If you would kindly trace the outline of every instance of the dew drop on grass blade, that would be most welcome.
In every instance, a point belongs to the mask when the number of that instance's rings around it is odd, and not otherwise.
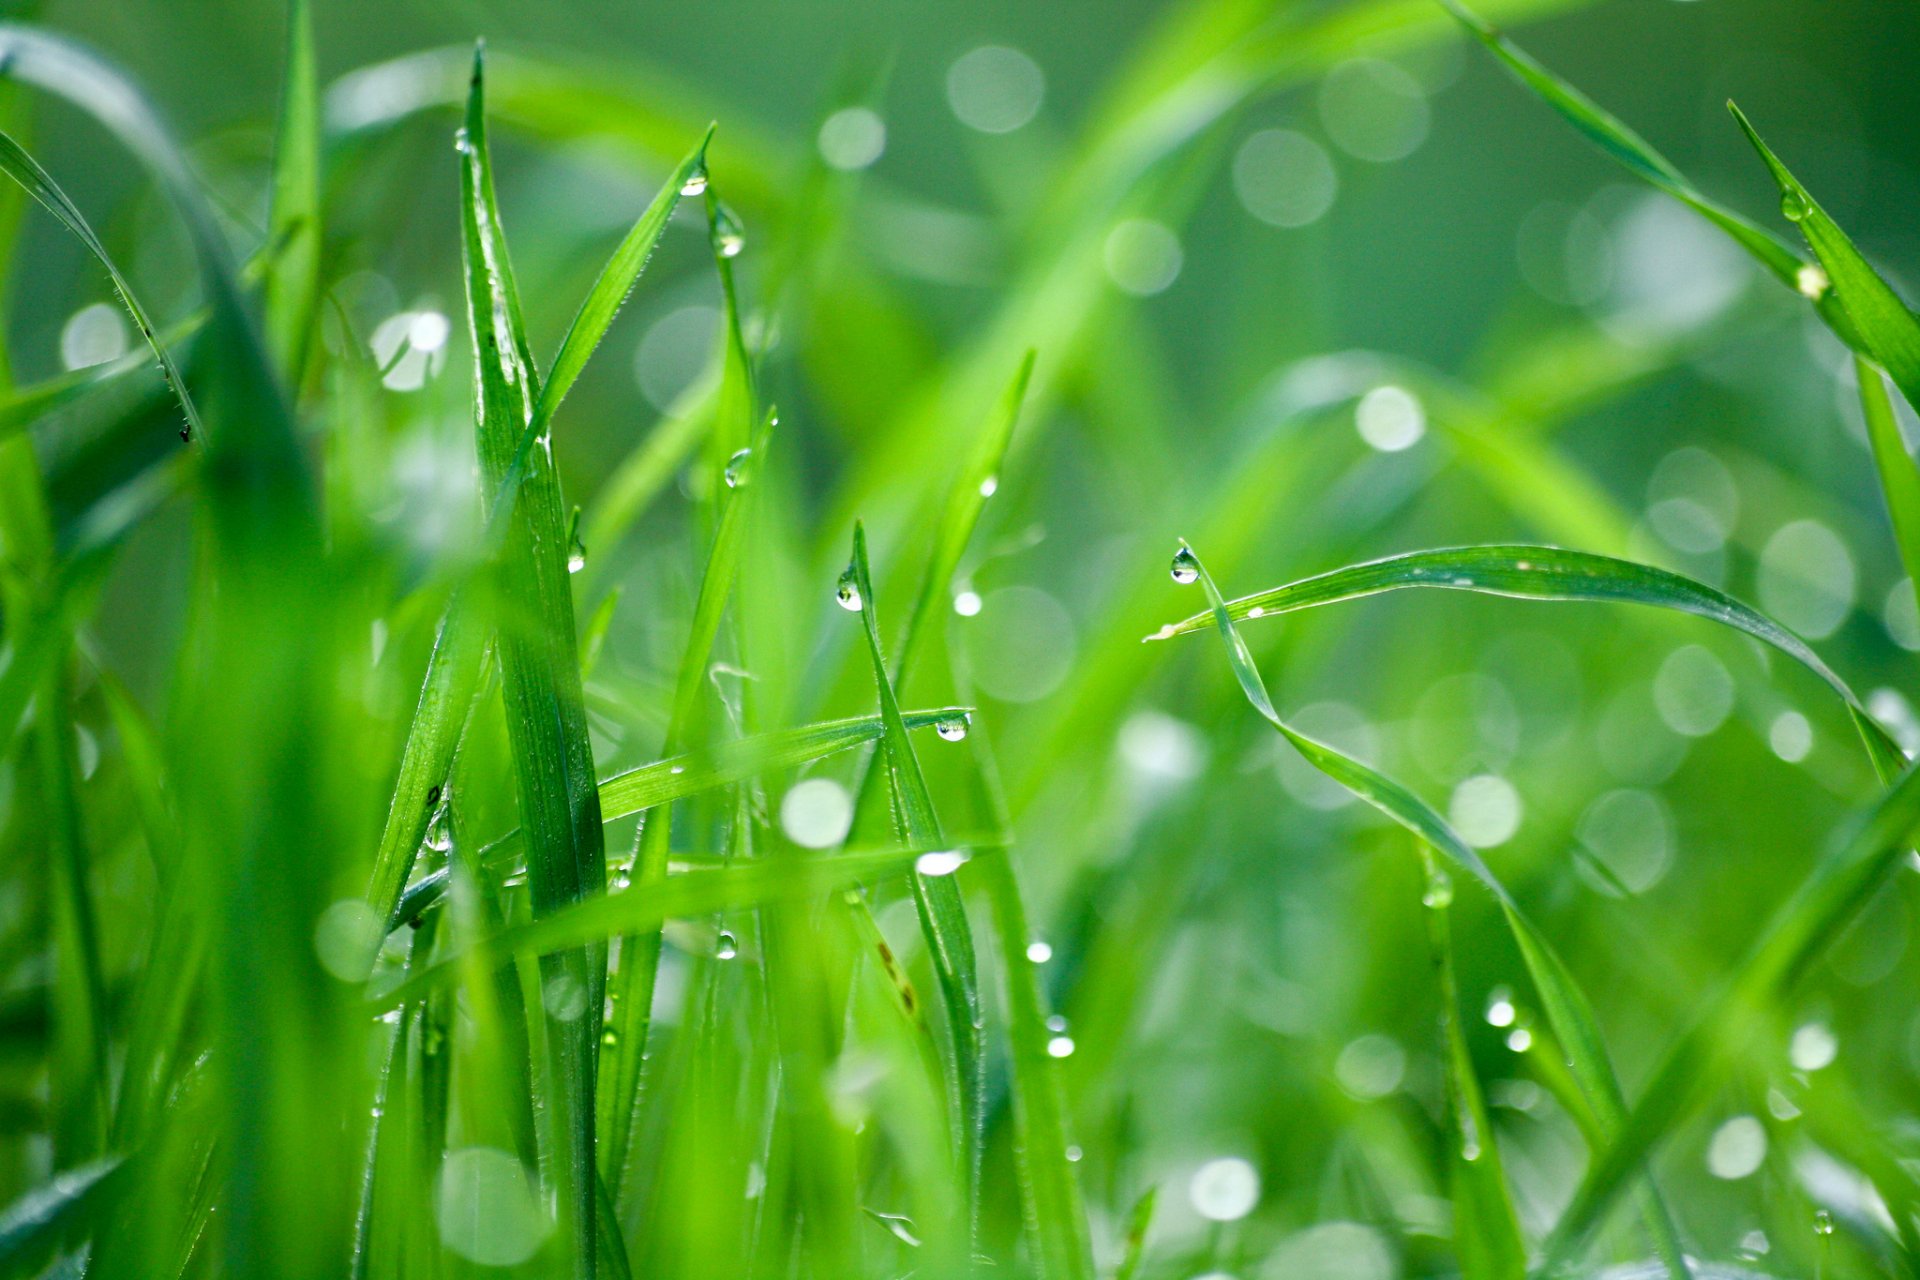
[[[1478,854],[1437,813],[1406,787],[1367,765],[1293,729],[1277,712],[1246,644],[1236,628],[1228,605],[1198,556],[1183,541],[1173,563],[1176,581],[1201,583],[1235,678],[1250,704],[1316,769],[1418,837],[1422,842],[1483,885],[1499,905],[1535,985],[1550,1022],[1604,1132],[1611,1138],[1626,1120],[1625,1096],[1615,1075],[1591,1005],[1552,946]],[[1674,1280],[1688,1276],[1670,1212],[1649,1180],[1642,1201],[1642,1212],[1655,1249]]]

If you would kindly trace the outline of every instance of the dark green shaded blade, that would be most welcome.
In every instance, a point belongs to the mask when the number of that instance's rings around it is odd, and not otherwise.
[[[578,646],[568,571],[565,516],[548,436],[538,438],[505,528],[498,567],[501,608],[498,650],[534,912],[541,917],[605,889],[604,846],[577,652]],[[537,373],[527,344],[494,191],[484,112],[483,56],[476,52],[464,129],[460,140],[463,230],[470,334],[475,360],[477,446],[488,499],[506,480],[535,409]],[[550,1099],[554,1168],[571,1274],[591,1278],[597,1271],[594,1115],[596,1032],[591,1018],[549,1019],[547,1037],[556,1091]],[[603,948],[584,946],[540,958],[546,980],[578,983],[592,1009],[601,1005],[605,977]]]
[[[121,1156],[109,1155],[59,1174],[46,1183],[22,1195],[0,1213],[0,1268],[11,1274],[27,1272],[52,1250],[67,1227],[85,1211],[123,1161]]]
[[[1625,1096],[1615,1075],[1591,1004],[1548,940],[1476,852],[1431,807],[1403,785],[1367,765],[1293,729],[1276,711],[1246,643],[1235,627],[1228,605],[1199,558],[1182,542],[1183,562],[1202,584],[1237,683],[1253,707],[1318,770],[1410,832],[1486,888],[1500,906],[1573,1073],[1591,1105],[1603,1136],[1611,1137],[1626,1120]],[[1688,1276],[1670,1214],[1649,1182],[1642,1210],[1656,1249],[1676,1280]]]
[[[1882,778],[1891,780],[1905,768],[1905,757],[1889,734],[1867,712],[1848,686],[1798,637],[1773,620],[1719,590],[1667,570],[1591,553],[1520,543],[1417,551],[1351,566],[1236,599],[1223,607],[1229,620],[1255,619],[1407,588],[1441,588],[1522,599],[1630,603],[1670,609],[1718,622],[1764,643],[1790,657],[1820,678],[1845,704]],[[1204,629],[1215,617],[1206,612],[1169,625],[1147,639],[1157,640]]]

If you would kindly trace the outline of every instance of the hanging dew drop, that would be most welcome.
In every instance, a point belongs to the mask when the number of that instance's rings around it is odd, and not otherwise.
[[[1440,910],[1451,906],[1454,894],[1454,887],[1450,876],[1442,869],[1437,866],[1433,866],[1428,869],[1426,884],[1422,900],[1424,905],[1431,909]]]
[[[1834,1223],[1830,1212],[1824,1208],[1816,1211],[1814,1215],[1813,1228],[1815,1235],[1819,1237],[1831,1237],[1834,1232]]]
[[[962,741],[967,735],[970,723],[970,714],[964,712],[954,715],[944,716],[937,720],[934,727],[939,737],[950,742]]]
[[[601,1040],[602,1045],[609,1048],[617,1046],[619,1038],[618,1033],[614,1026],[609,1025],[604,1028]]]
[[[726,205],[718,205],[712,234],[714,249],[718,256],[725,259],[737,257],[744,249],[746,242],[744,230],[737,216]]]
[[[1170,569],[1171,577],[1176,584],[1186,585],[1196,582],[1199,575],[1199,564],[1197,559],[1189,549],[1182,547],[1173,558]]]
[[[841,607],[851,612],[858,612],[862,609],[864,602],[859,589],[853,568],[849,567],[841,576],[837,584],[836,597]]]
[[[709,184],[707,172],[703,168],[696,171],[687,178],[681,189],[680,194],[688,197],[699,196],[705,192]]]
[[[750,478],[749,471],[752,451],[750,447],[740,449],[731,455],[724,469],[723,478],[726,485],[729,489],[743,488]]]
[[[1781,200],[1781,212],[1786,219],[1792,222],[1799,223],[1807,217],[1810,211],[1807,201],[1797,190],[1789,189],[1783,193]]]
[[[730,931],[721,930],[718,935],[714,954],[717,959],[723,961],[734,959],[738,952],[736,939]]]
[[[450,828],[445,808],[435,812],[429,822],[425,836],[425,843],[428,848],[437,852],[444,852],[451,848],[452,842]]]
[[[567,565],[569,573],[577,573],[584,569],[586,562],[586,548],[576,534],[571,540],[568,553]]]
[[[984,498],[992,497],[997,492],[998,484],[997,476],[988,475],[980,483],[978,489],[980,496]]]

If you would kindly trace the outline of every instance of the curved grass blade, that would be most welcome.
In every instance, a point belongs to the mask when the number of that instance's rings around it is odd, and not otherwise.
[[[265,323],[268,341],[290,386],[298,391],[318,302],[321,240],[320,122],[311,0],[294,0],[289,4],[286,73],[271,179],[269,242],[279,246],[265,291]]]
[[[1634,130],[1540,64],[1490,23],[1474,14],[1457,0],[1441,0],[1446,7],[1518,80],[1628,171],[1695,210],[1740,244],[1763,268],[1790,287],[1799,288],[1805,261],[1748,219],[1707,197]]]
[[[953,1063],[947,1086],[955,1148],[967,1193],[970,1238],[978,1230],[979,1180],[983,1157],[986,1087],[984,1052],[984,1019],[973,940],[962,896],[952,875],[928,876],[916,870],[912,877],[914,898],[945,1006]],[[884,756],[888,780],[897,807],[896,824],[904,843],[938,849],[944,837],[890,681],[882,653],[864,529],[855,523],[851,561],[841,589],[855,591],[885,725]]]
[[[515,614],[501,628],[498,647],[520,808],[529,851],[529,882],[536,916],[545,915],[605,890],[604,848],[581,680],[558,477],[544,438],[535,450],[506,527],[499,566],[501,597]],[[461,205],[470,335],[475,358],[477,445],[489,495],[505,481],[537,402],[536,376],[501,228],[486,135],[483,51],[476,50],[461,149]],[[589,1280],[597,1273],[594,1107],[597,1035],[591,1019],[555,1020],[548,1027],[549,1060],[555,1087],[549,1100],[559,1198],[571,1274]],[[604,948],[592,944],[540,957],[546,979],[571,981],[587,994],[587,1008],[598,1008],[603,998]]]
[[[1903,567],[1911,581],[1920,583],[1920,472],[1906,444],[1887,391],[1881,368],[1856,354],[1854,364],[1862,410],[1879,479]]]
[[[1729,101],[1728,109],[1768,168],[1780,189],[1783,215],[1794,222],[1819,261],[1825,280],[1811,279],[1807,282],[1822,295],[1830,291],[1817,287],[1828,282],[1850,325],[1845,329],[1835,328],[1839,335],[1885,368],[1911,404],[1920,406],[1920,321],[1874,268],[1864,258],[1847,235],[1772,152],[1739,108]]]
[[[1431,850],[1423,845],[1420,850],[1426,877],[1424,900],[1430,944],[1442,1000],[1440,1019],[1445,1044],[1448,1156],[1453,1205],[1455,1251],[1465,1280],[1524,1280],[1527,1255],[1491,1124],[1462,1025],[1454,961],[1451,920],[1452,883],[1445,870],[1436,864]]]
[[[82,243],[106,271],[118,296],[162,369],[169,385],[177,396],[191,432],[196,438],[202,435],[200,415],[173,358],[159,336],[149,314],[127,280],[78,209],[46,171],[11,137],[0,131],[0,168],[63,224]]]
[[[1533,981],[1555,1034],[1566,1051],[1570,1067],[1588,1099],[1604,1135],[1616,1134],[1626,1119],[1624,1095],[1612,1068],[1590,1003],[1545,936],[1480,857],[1432,808],[1401,784],[1365,764],[1293,729],[1277,712],[1245,642],[1237,631],[1228,605],[1197,555],[1183,541],[1177,565],[1201,583],[1236,679],[1251,705],[1315,768],[1404,828],[1480,883],[1498,902]],[[1670,1214],[1649,1179],[1641,1207],[1655,1248],[1675,1280],[1684,1280],[1688,1273]]]
[[[1888,873],[1902,862],[1920,826],[1920,769],[1909,769],[1861,820],[1856,820],[1773,920],[1719,991],[1700,1003],[1698,1013],[1655,1070],[1640,1102],[1604,1152],[1598,1153],[1572,1203],[1550,1236],[1545,1250],[1549,1265],[1570,1255],[1661,1140],[1706,1091],[1716,1071],[1744,1041],[1743,1031],[1795,985],[1844,929]]]
[[[1240,598],[1222,606],[1227,620],[1255,619],[1407,588],[1440,588],[1523,599],[1631,603],[1669,609],[1712,620],[1739,631],[1787,655],[1819,677],[1845,703],[1876,767],[1887,781],[1905,769],[1905,757],[1886,730],[1866,712],[1849,687],[1801,639],[1766,616],[1714,588],[1662,569],[1592,553],[1523,544],[1507,544],[1416,551],[1344,568]],[[1164,627],[1147,640],[1158,640],[1198,631],[1217,619],[1205,612]]]
[[[0,1267],[11,1273],[26,1273],[53,1248],[69,1223],[86,1212],[88,1206],[124,1161],[121,1155],[108,1155],[54,1176],[50,1181],[23,1195],[0,1212]]]

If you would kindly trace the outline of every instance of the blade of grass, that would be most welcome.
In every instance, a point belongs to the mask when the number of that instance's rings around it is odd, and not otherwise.
[[[1198,556],[1183,541],[1175,563],[1182,582],[1200,581],[1234,675],[1249,703],[1315,768],[1407,830],[1481,884],[1498,902],[1556,1034],[1605,1134],[1615,1135],[1627,1119],[1624,1095],[1612,1067],[1591,1005],[1545,936],[1480,857],[1430,806],[1401,784],[1365,764],[1293,729],[1277,712],[1245,642],[1236,629],[1228,605]],[[1641,1208],[1656,1250],[1674,1280],[1684,1280],[1689,1275],[1670,1214],[1649,1179]]]
[[[319,297],[321,234],[320,122],[311,0],[293,0],[289,3],[285,81],[271,177],[269,240],[280,247],[266,286],[265,323],[269,343],[288,382],[298,392]]]
[[[497,640],[521,814],[529,849],[529,879],[535,915],[546,915],[605,889],[604,850],[577,653],[578,646],[567,565],[563,509],[548,436],[540,436],[509,521],[499,568],[503,600],[526,615],[508,618]],[[461,147],[462,213],[470,335],[477,365],[475,379],[478,450],[489,489],[504,481],[532,416],[538,393],[495,197],[485,118],[483,50],[476,50]],[[597,1271],[595,1172],[595,1061],[598,1045],[591,1019],[549,1021],[554,1170],[571,1274],[591,1280]],[[577,983],[593,1009],[603,1000],[604,952],[596,945],[585,945],[540,957],[545,980]]]
[[[1420,851],[1426,878],[1424,901],[1431,951],[1438,978],[1441,1001],[1440,1023],[1445,1043],[1448,1161],[1452,1193],[1455,1249],[1465,1280],[1522,1280],[1526,1273],[1526,1252],[1501,1159],[1462,1023],[1454,962],[1451,920],[1452,884],[1447,872],[1436,863],[1431,849],[1422,844]]]
[[[1904,769],[1905,757],[1886,730],[1869,715],[1848,686],[1799,638],[1769,618],[1716,589],[1663,569],[1590,553],[1521,544],[1420,550],[1344,568],[1236,599],[1222,607],[1228,620],[1256,619],[1406,588],[1441,588],[1523,599],[1631,603],[1674,610],[1718,622],[1764,643],[1790,657],[1820,678],[1844,702],[1877,768],[1888,781]],[[1204,612],[1165,627],[1146,639],[1158,640],[1202,630],[1216,619]]]
[[[1781,908],[1718,991],[1699,1003],[1696,1015],[1653,1072],[1640,1102],[1604,1152],[1599,1153],[1544,1249],[1548,1265],[1568,1258],[1660,1141],[1705,1093],[1718,1067],[1744,1043],[1743,1029],[1787,994],[1834,941],[1888,873],[1902,862],[1920,825],[1920,769],[1910,769],[1865,814],[1844,824],[1832,850]]]
[[[199,413],[167,346],[162,342],[146,309],[78,208],[46,172],[12,137],[0,132],[0,168],[64,225],[105,269],[119,299],[134,322],[178,398],[190,432],[195,438],[203,435]]]
[[[1864,420],[1900,558],[1910,580],[1920,584],[1920,473],[1905,441],[1885,385],[1885,376],[1877,365],[1856,355],[1854,365]]]
[[[1728,108],[1780,187],[1782,214],[1794,222],[1819,261],[1825,280],[1802,281],[1804,292],[1809,282],[1823,297],[1830,292],[1844,311],[1847,327],[1836,326],[1836,333],[1885,368],[1911,404],[1920,407],[1920,321],[1860,252],[1846,234],[1774,154],[1738,107],[1729,101]],[[1830,282],[1831,290],[1817,287]]]
[[[946,1010],[952,1058],[948,1095],[955,1150],[966,1191],[970,1239],[978,1233],[979,1179],[983,1156],[986,1090],[984,1051],[984,1021],[973,941],[962,896],[952,874],[931,876],[915,871],[911,878],[915,902]],[[890,787],[897,806],[896,823],[903,842],[937,849],[943,841],[940,824],[890,682],[882,652],[864,529],[855,523],[850,564],[841,586],[856,595],[886,729],[883,750]]]
[[[124,1161],[123,1156],[108,1155],[56,1175],[47,1182],[24,1194],[0,1212],[0,1267],[11,1273],[27,1274],[55,1247],[62,1232],[77,1218],[85,1214],[89,1205]]]

